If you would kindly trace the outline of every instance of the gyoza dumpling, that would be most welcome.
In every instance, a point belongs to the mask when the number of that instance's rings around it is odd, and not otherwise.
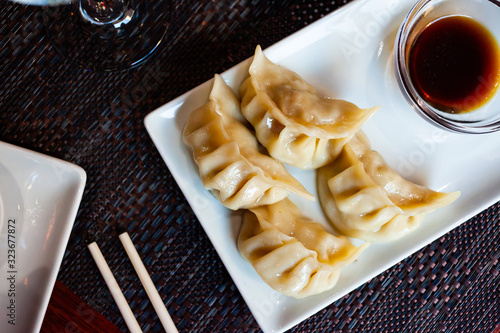
[[[446,193],[436,192],[408,181],[403,178],[386,164],[381,156],[375,151],[371,150],[370,144],[366,136],[360,131],[344,147],[339,157],[332,163],[318,170],[317,188],[320,201],[326,214],[334,226],[345,235],[370,241],[385,241],[397,239],[402,237],[419,226],[424,215],[453,202],[459,197],[460,192]]]
[[[243,119],[240,112],[238,100],[232,91],[225,83],[220,76],[216,74],[213,88],[207,103],[191,113],[183,131],[183,142],[192,149],[195,160],[199,167],[199,173],[204,186],[216,196],[222,204],[231,209],[249,208],[273,203],[284,199],[291,191],[309,200],[315,200],[313,196],[294,178],[286,171],[282,164],[270,157],[264,155],[259,152],[257,140],[252,134],[238,119]]]
[[[297,207],[290,200],[286,199],[273,205],[258,207],[245,212],[242,225],[238,239],[238,248],[243,257],[249,261],[262,279],[272,288],[285,295],[301,298],[317,294],[330,289],[335,285],[339,277],[341,268],[357,259],[368,243],[356,248],[346,237],[331,235],[319,224],[303,216]]]
[[[343,146],[363,124],[378,108],[360,109],[355,105],[344,100],[334,99],[320,95],[315,89],[295,73],[273,63],[265,57],[259,45],[255,53],[254,59],[249,69],[250,77],[244,81],[240,89],[242,113],[255,129],[256,135],[260,143],[267,148],[271,156],[285,163],[304,169],[315,169],[328,163],[338,155]]]

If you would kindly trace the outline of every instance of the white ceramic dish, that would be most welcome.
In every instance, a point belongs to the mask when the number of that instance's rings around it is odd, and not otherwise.
[[[86,177],[85,171],[76,165],[8,144],[0,142],[0,319],[0,333],[16,332],[23,333],[40,331],[44,316],[83,193]],[[16,310],[12,313],[12,302]],[[14,319],[15,325],[8,323]]]
[[[236,238],[240,224],[240,217],[226,209],[203,188],[196,166],[181,139],[182,130],[189,113],[206,102],[212,83],[207,82],[154,111],[145,119],[146,127],[159,151],[202,225],[257,321],[265,332],[283,332],[320,310],[496,202],[500,199],[500,133],[472,136],[449,133],[434,127],[419,117],[406,102],[397,85],[393,71],[392,52],[398,26],[413,4],[414,0],[357,0],[267,49],[265,53],[270,59],[295,71],[308,81],[331,96],[348,100],[363,108],[378,105],[383,106],[363,127],[374,148],[382,154],[390,165],[411,180],[439,191],[462,191],[462,195],[457,202],[426,217],[422,226],[415,232],[397,242],[374,244],[354,263],[343,269],[339,282],[334,289],[316,296],[298,300],[278,294],[264,283],[249,264],[238,254]],[[235,92],[246,76],[250,61],[248,60],[221,74]],[[329,227],[318,203],[311,203],[292,195],[291,199],[313,218]],[[303,171],[289,167],[289,171],[312,193],[317,197],[314,171]]]

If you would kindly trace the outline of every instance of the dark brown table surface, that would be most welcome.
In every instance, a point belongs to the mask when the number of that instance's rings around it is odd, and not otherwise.
[[[86,247],[89,238],[97,240],[145,333],[161,331],[162,327],[116,235],[116,226],[122,223],[131,235],[179,330],[185,332],[256,332],[260,330],[254,319],[145,130],[143,119],[151,111],[252,55],[257,43],[265,48],[338,8],[348,1],[271,1],[255,0],[203,1],[173,1],[174,10],[166,40],[152,59],[138,68],[122,72],[104,73],[86,71],[58,53],[51,43],[50,26],[57,18],[48,21],[40,20],[42,9],[3,1],[0,19],[0,140],[78,164],[86,170],[88,179],[84,195],[58,276],[58,280],[44,326],[45,331],[58,331],[50,325],[67,319],[56,309],[80,299],[94,309],[99,320],[108,320],[120,330],[126,331],[126,327]],[[499,205],[497,204],[411,256],[295,327],[294,332],[498,332],[500,321]],[[71,315],[84,321],[88,311]]]

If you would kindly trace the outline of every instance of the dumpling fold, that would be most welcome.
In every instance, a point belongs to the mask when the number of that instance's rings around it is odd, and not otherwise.
[[[357,259],[360,254],[369,244],[356,247],[344,236],[335,236],[329,233],[319,224],[302,215],[300,211],[288,198],[272,205],[255,208],[244,213],[243,222],[238,239],[238,248],[243,257],[249,261],[262,279],[272,288],[285,295],[301,298],[321,293],[334,287],[339,277],[341,268]]]
[[[360,130],[344,147],[339,157],[329,165],[325,166],[318,170],[317,183],[318,195],[324,211],[336,229],[345,235],[370,241],[388,241],[401,238],[419,226],[424,216],[455,201],[459,197],[460,192],[447,193],[437,192],[415,184],[405,179],[387,165],[378,152],[372,150],[368,138]]]
[[[199,168],[199,173],[204,187],[212,192],[222,204],[231,209],[250,208],[274,203],[280,201],[293,192],[309,200],[315,200],[313,196],[294,178],[287,172],[281,163],[259,152],[257,140],[250,130],[241,123],[244,119],[241,113],[238,99],[219,75],[215,75],[213,88],[207,103],[191,113],[184,128],[183,135],[183,142],[192,149],[193,156]]]
[[[343,146],[379,107],[361,109],[349,102],[339,99],[335,99],[322,95],[312,86],[295,73],[268,60],[258,45],[249,71],[250,77],[245,80],[240,89],[242,113],[255,129],[256,135],[259,141],[269,152],[271,156],[285,163],[304,169],[315,169],[328,163],[338,155]]]

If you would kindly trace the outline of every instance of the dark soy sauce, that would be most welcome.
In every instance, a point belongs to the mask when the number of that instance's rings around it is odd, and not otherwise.
[[[486,28],[471,18],[460,16],[451,16],[439,19],[425,27],[416,40],[410,51],[409,65],[411,78],[419,95],[431,105],[439,110],[450,113],[462,113],[472,111],[485,104],[495,93],[498,87],[500,74],[499,48],[495,39]]]

